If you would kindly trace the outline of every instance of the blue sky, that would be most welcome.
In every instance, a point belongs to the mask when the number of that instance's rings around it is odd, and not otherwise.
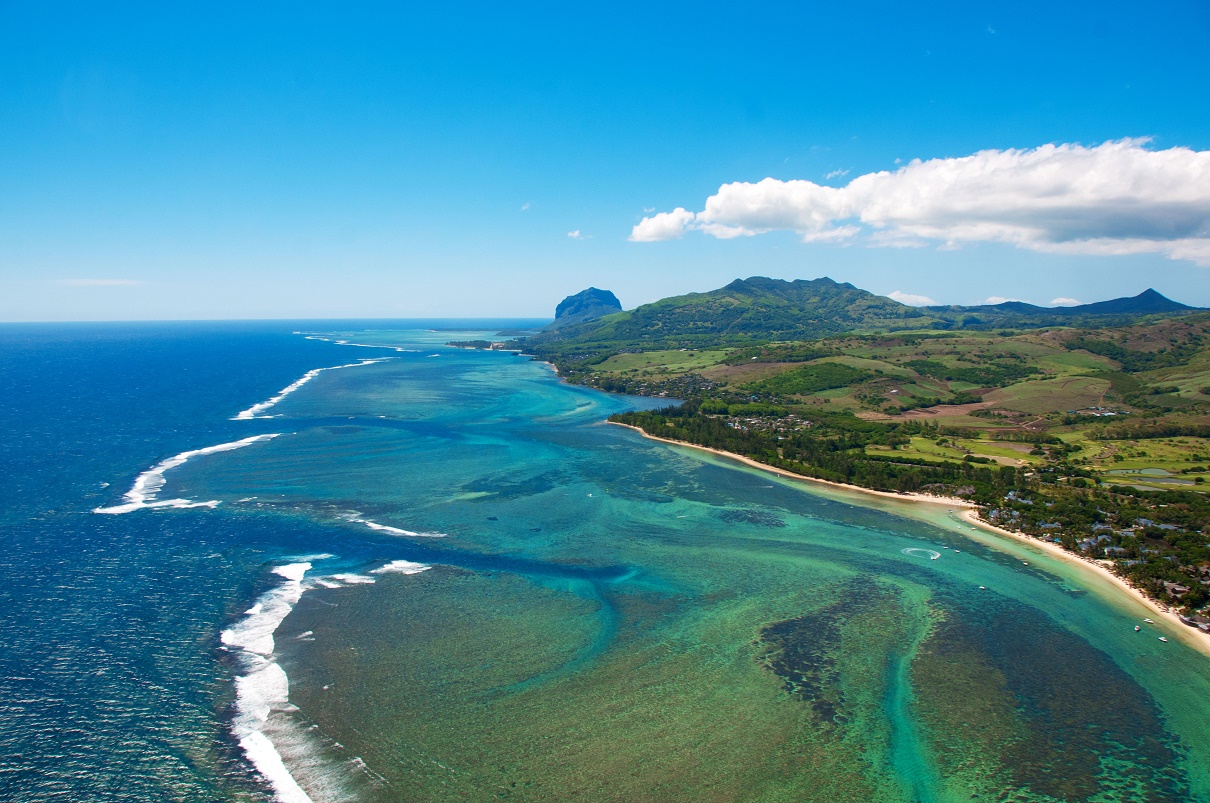
[[[1154,288],[1186,303],[1209,306],[1210,182],[1201,182],[1210,144],[1210,5],[1198,0],[1157,4],[954,3],[740,4],[476,5],[442,8],[207,3],[182,12],[159,5],[0,3],[0,320],[550,315],[561,297],[590,285],[614,290],[627,308],[672,294],[712,289],[740,276],[831,277],[877,292],[963,304],[994,298],[1098,300]],[[1015,194],[972,226],[952,209],[880,208],[887,187],[855,192],[816,227],[819,204],[800,202],[797,189],[840,188],[867,174],[889,170],[902,197],[999,198],[999,192],[929,182],[972,154],[1018,150],[1050,172],[1047,144],[1079,146],[1064,170],[1105,173],[1111,196],[1051,210],[1053,191],[1010,172]],[[679,209],[688,217],[651,238],[636,225]],[[734,206],[765,178],[761,214]],[[1107,152],[1094,149],[1129,138],[1150,138]],[[938,169],[904,173],[914,158]]]

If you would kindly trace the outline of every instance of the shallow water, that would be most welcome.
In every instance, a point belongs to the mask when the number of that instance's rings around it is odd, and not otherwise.
[[[1145,612],[1081,569],[971,529],[941,508],[863,497],[795,482],[600,423],[609,413],[642,402],[563,385],[546,366],[515,355],[445,349],[451,333],[310,325],[194,332],[178,342],[157,329],[138,336],[209,384],[160,381],[159,399],[126,405],[154,372],[118,342],[60,342],[128,372],[128,384],[112,382],[112,371],[61,377],[59,415],[76,426],[69,438],[32,407],[26,417],[45,437],[7,448],[26,494],[4,514],[11,543],[3,631],[19,648],[4,659],[6,713],[0,790],[13,799],[257,798],[268,794],[266,756],[285,759],[276,792],[322,799],[865,800],[1210,800],[1210,662],[1158,627],[1132,631]],[[214,508],[155,507],[106,516],[89,510],[120,505],[138,475],[171,456],[266,434],[279,436],[192,458],[167,470],[157,498],[218,503]],[[219,642],[223,629],[273,630],[288,581],[273,569],[306,563],[300,598],[266,644],[247,649]],[[81,453],[76,463],[42,452],[56,432]],[[229,419],[278,396],[311,370],[339,364],[243,419]],[[275,698],[268,663],[288,675],[288,700]],[[103,386],[119,397],[83,411]],[[115,707],[113,716],[92,717],[98,700]],[[94,756],[83,748],[94,733],[103,747]]]

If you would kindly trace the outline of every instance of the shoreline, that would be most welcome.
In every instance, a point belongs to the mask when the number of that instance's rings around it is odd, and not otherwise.
[[[713,448],[651,435],[638,427],[620,422],[606,421],[605,423],[634,430],[646,439],[714,454],[781,477],[808,483],[814,483],[850,492],[889,499],[904,503],[943,505],[952,508],[962,508],[961,520],[986,532],[1037,548],[1047,555],[1088,572],[1108,582],[1112,589],[1147,609],[1154,616],[1172,625],[1182,643],[1210,657],[1210,638],[1180,621],[1177,614],[1161,603],[1152,599],[1107,568],[1083,556],[1077,555],[1056,544],[1004,529],[982,519],[978,514],[978,506],[965,499],[918,493],[893,493],[815,478],[767,465],[748,457]]]
[[[1210,657],[1210,640],[1202,632],[1183,623],[1171,608],[1149,597],[1104,566],[1087,557],[1075,554],[1052,542],[1048,542],[999,527],[980,518],[976,509],[967,509],[962,515],[963,519],[985,531],[1039,548],[1044,554],[1080,567],[1105,579],[1118,591],[1149,609],[1153,614],[1176,627],[1180,641]]]
[[[821,479],[800,474],[768,465],[745,456],[713,448],[652,435],[635,426],[607,420],[605,423],[633,430],[641,434],[644,438],[673,445],[686,447],[715,454],[782,477],[829,486],[834,488],[906,502],[911,502],[958,507],[974,510],[976,506],[967,500],[957,497],[946,497],[921,493],[899,493],[875,490],[860,486]]]

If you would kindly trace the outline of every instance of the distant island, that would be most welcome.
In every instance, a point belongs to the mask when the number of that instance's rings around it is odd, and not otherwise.
[[[1210,311],[1189,307],[1150,289],[1133,297],[1054,309],[1013,301],[995,305],[912,307],[830,279],[787,281],[751,276],[710,292],[685,294],[622,312],[613,294],[591,288],[560,303],[555,324],[534,335],[484,346],[520,350],[552,363],[566,380],[610,391],[678,399],[663,410],[620,414],[611,419],[668,440],[717,449],[779,470],[876,491],[959,498],[976,507],[983,522],[1056,545],[1113,571],[1154,600],[1181,610],[1184,622],[1210,633],[1210,502],[1205,493],[1210,475]]]

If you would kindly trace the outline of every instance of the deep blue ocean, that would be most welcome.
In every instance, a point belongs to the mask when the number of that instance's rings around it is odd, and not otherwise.
[[[245,765],[223,719],[230,717],[232,671],[218,653],[220,632],[267,584],[264,567],[286,556],[321,552],[331,545],[331,532],[298,519],[214,516],[207,509],[173,511],[171,515],[105,516],[91,510],[120,498],[137,476],[162,458],[275,429],[260,421],[230,421],[231,416],[294,382],[308,370],[351,361],[350,349],[294,335],[306,323],[41,324],[0,326],[0,480],[4,485],[0,520],[4,541],[0,574],[0,800],[223,800],[242,795],[263,796],[264,786]],[[458,321],[414,321],[412,326],[456,328]],[[527,322],[487,322],[475,326],[513,326]],[[324,321],[323,329],[340,329],[340,322]]]
[[[1132,630],[1146,612],[1075,569],[974,532],[942,509],[925,514],[792,483],[601,424],[612,411],[667,402],[611,396],[561,383],[548,367],[517,355],[446,348],[443,343],[541,322],[495,321],[317,322],[0,325],[0,483],[0,801],[580,799],[601,800],[1210,800],[1210,660],[1180,642]]]

